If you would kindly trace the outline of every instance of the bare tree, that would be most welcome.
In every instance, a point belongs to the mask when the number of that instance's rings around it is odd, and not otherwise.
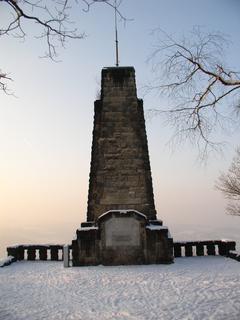
[[[6,73],[3,73],[0,69],[0,90],[3,90],[7,95],[8,93],[7,86],[7,82],[11,81],[12,79],[9,77],[8,77]]]
[[[221,191],[224,195],[224,196],[230,200],[229,204],[227,206],[227,210],[228,214],[233,215],[240,216],[240,148],[238,148],[238,149],[235,156],[232,161],[231,165],[227,173],[222,173],[216,183],[216,188]]]
[[[44,56],[56,61],[58,54],[58,50],[59,46],[65,47],[66,41],[72,39],[83,39],[86,34],[79,32],[78,28],[74,26],[73,12],[81,10],[85,12],[89,11],[91,7],[97,3],[102,3],[115,9],[119,17],[124,20],[127,20],[118,9],[121,3],[121,0],[116,1],[112,0],[47,0],[0,0],[0,10],[5,13],[4,18],[0,23],[0,37],[11,36],[24,40],[27,36],[28,22],[38,25],[38,34],[35,35],[36,38],[45,40],[46,48],[43,58]],[[0,71],[0,88],[7,94],[7,82],[12,79],[5,73]]]
[[[228,44],[228,39],[219,33],[205,33],[201,28],[195,27],[189,37],[185,37],[180,41],[176,41],[173,37],[158,29],[153,32],[158,39],[153,52],[148,60],[152,64],[152,68],[155,74],[155,80],[146,87],[148,91],[154,91],[160,94],[164,94],[173,101],[173,105],[169,108],[165,109],[151,109],[150,113],[154,114],[163,113],[169,123],[175,127],[175,137],[181,140],[187,138],[204,146],[203,151],[206,152],[209,146],[213,148],[218,148],[218,143],[212,139],[213,134],[217,128],[226,125],[231,118],[231,113],[234,108],[228,108],[234,105],[236,110],[240,110],[240,72],[230,69],[224,62],[224,50]],[[231,103],[227,98],[231,97]]]

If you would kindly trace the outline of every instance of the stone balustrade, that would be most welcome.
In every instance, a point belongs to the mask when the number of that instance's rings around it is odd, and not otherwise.
[[[63,259],[63,245],[18,245],[16,246],[12,246],[7,248],[7,250],[8,256],[12,256],[17,260],[28,260],[32,261],[36,260],[47,261],[47,260],[54,261],[62,261]],[[70,251],[71,250],[71,246],[69,246]]]
[[[235,251],[236,242],[228,240],[210,240],[206,241],[177,241],[173,243],[174,249],[174,258],[181,257],[204,256],[212,256],[219,255],[229,257],[238,261],[240,261],[240,255]],[[15,245],[7,248],[8,256],[14,257],[11,262],[22,260],[26,260],[33,261],[37,260],[46,261],[63,261],[63,245]],[[70,244],[69,249],[69,253],[70,261],[72,256],[72,247]]]
[[[207,241],[185,241],[174,242],[174,257],[182,257],[201,256],[218,255],[231,257],[230,255],[230,251],[235,250],[236,245],[236,241],[224,240],[211,240]]]

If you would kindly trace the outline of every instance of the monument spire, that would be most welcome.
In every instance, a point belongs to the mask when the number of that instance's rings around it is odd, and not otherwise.
[[[114,10],[115,12],[115,49],[116,59],[116,63],[115,64],[117,68],[119,65],[119,60],[118,45],[118,30],[117,26],[118,28],[117,21],[117,0],[115,0]]]
[[[89,178],[88,204],[87,209],[87,221],[81,223],[81,227],[77,229],[76,238],[72,242],[72,260],[73,266],[102,265],[119,265],[140,264],[169,263],[173,262],[173,241],[167,227],[162,225],[162,221],[157,219],[154,201],[151,172],[143,108],[143,101],[137,97],[134,67],[114,67],[102,69],[101,90],[101,98],[95,101],[94,112],[94,122],[90,173]]]

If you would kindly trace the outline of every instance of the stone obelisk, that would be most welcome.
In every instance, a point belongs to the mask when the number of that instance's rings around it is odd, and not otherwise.
[[[150,219],[156,219],[156,214],[154,202],[152,183],[147,140],[143,110],[143,101],[137,98],[135,79],[135,71],[133,67],[111,67],[102,70],[102,84],[101,99],[95,102],[95,112],[93,136],[91,166],[88,201],[87,218],[88,221],[94,221],[104,212],[115,209],[135,209],[144,214]]]
[[[135,72],[133,67],[110,67],[102,69],[101,98],[95,102],[95,109],[93,135],[87,214],[87,222],[83,222],[77,231],[76,239],[72,241],[73,266],[105,264],[106,265],[165,263],[173,263],[173,241],[166,226],[162,226],[162,221],[157,219],[154,201],[147,140],[143,110],[143,103],[137,96],[135,78]]]

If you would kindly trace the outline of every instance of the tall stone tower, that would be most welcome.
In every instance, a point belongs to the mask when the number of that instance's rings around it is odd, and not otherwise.
[[[72,241],[73,266],[103,264],[108,265],[131,264],[167,263],[173,262],[173,241],[167,227],[162,225],[162,221],[157,219],[154,201],[150,166],[142,100],[137,98],[135,79],[135,72],[133,67],[111,67],[102,69],[101,99],[95,102],[95,109],[89,189],[87,215],[87,222],[83,222],[76,233],[76,239]]]
[[[143,110],[143,101],[137,98],[135,79],[135,71],[133,67],[111,67],[102,70],[102,78],[101,99],[95,102],[95,114],[93,134],[92,154],[89,189],[87,217],[87,221],[94,221],[104,212],[115,209],[134,209],[139,211],[146,215],[149,219],[156,219],[156,215],[153,194],[152,182],[149,159],[148,148]]]

